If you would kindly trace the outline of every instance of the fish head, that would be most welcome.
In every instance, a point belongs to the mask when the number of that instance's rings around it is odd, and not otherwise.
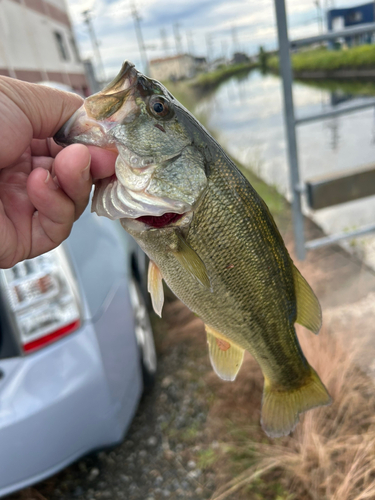
[[[111,219],[120,219],[125,218],[136,219],[143,218],[141,222],[145,223],[147,217],[169,219],[164,214],[181,215],[193,211],[201,199],[207,186],[204,154],[195,144],[195,128],[198,123],[188,117],[189,113],[178,102],[162,84],[145,76],[134,68],[133,64],[125,61],[118,76],[102,91],[87,98],[84,103],[56,134],[55,141],[61,145],[80,143],[97,146],[118,152],[114,176],[96,182],[92,210]]]

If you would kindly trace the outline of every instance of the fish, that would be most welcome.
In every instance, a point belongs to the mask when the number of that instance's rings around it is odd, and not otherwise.
[[[293,263],[268,207],[219,144],[185,107],[175,99],[165,86],[139,72],[132,63],[126,61],[115,79],[102,91],[87,98],[82,106],[56,134],[55,141],[64,146],[75,142],[118,151],[114,176],[96,182],[91,211],[114,220],[119,219],[125,230],[131,234],[149,258],[148,287],[155,312],[161,316],[164,299],[163,280],[183,303],[202,319],[205,325],[210,360],[216,374],[225,381],[234,381],[243,362],[245,349],[259,362],[264,378],[261,417],[261,424],[267,435],[274,438],[290,434],[298,423],[300,414],[316,407],[330,404],[331,397],[317,374],[304,356],[295,331],[295,323],[299,323],[315,334],[319,332],[322,322],[321,308],[316,295]]]

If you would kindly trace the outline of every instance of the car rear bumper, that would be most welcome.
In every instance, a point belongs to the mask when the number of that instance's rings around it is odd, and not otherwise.
[[[23,358],[14,358],[0,361],[0,367],[5,375],[0,382],[0,497],[39,481],[53,474],[91,450],[117,443],[121,440],[136,410],[142,389],[142,384],[138,360],[136,355],[131,363],[127,359],[126,376],[123,381],[125,387],[123,401],[115,401],[103,364],[102,354],[93,326],[88,322],[80,330],[66,338],[38,352]]]

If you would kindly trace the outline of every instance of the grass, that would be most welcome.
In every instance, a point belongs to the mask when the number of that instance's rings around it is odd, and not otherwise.
[[[241,74],[242,73],[247,73],[251,70],[259,66],[255,63],[251,62],[244,63],[236,64],[234,65],[222,66],[213,71],[199,74],[191,83],[192,86],[207,90],[212,89],[219,85],[219,84],[232,76]]]
[[[317,500],[362,500],[375,498],[375,393],[373,380],[359,370],[356,362],[359,350],[353,345],[347,345],[323,331],[318,337],[305,336],[301,339],[303,350],[310,362],[317,370],[333,398],[334,402],[330,407],[317,409],[306,414],[291,437],[275,440],[265,440],[253,425],[237,425],[236,433],[232,434],[221,463],[230,463],[232,479],[219,488],[213,496],[211,500],[222,500],[243,498]],[[259,392],[263,383],[262,377],[258,371],[257,383]],[[269,491],[272,485],[280,491],[276,494]]]
[[[346,50],[327,50],[323,48],[300,52],[292,55],[292,67],[295,72],[324,70],[329,71],[344,69],[362,69],[375,68],[375,45],[361,45],[363,46],[353,47]],[[269,59],[268,66],[273,69],[278,69],[278,57],[274,56]]]
[[[218,458],[216,450],[215,450],[211,448],[207,449],[199,450],[197,456],[197,464],[199,468],[204,470],[208,468],[211,468],[214,463],[216,462]]]

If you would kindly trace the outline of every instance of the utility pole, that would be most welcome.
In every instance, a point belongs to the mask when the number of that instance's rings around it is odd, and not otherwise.
[[[193,55],[195,51],[194,44],[193,36],[192,31],[188,31],[186,34],[187,38],[188,52],[189,50],[190,55]]]
[[[239,51],[238,44],[237,30],[236,26],[232,26],[232,31],[231,29],[232,34],[233,48],[233,53],[237,52]]]
[[[224,40],[221,41],[222,55],[223,59],[227,60],[227,42]]]
[[[175,23],[173,26],[174,36],[175,37],[176,53],[177,55],[181,55],[183,51],[182,50],[181,36],[179,31],[179,27],[180,27],[179,23]]]
[[[143,66],[143,70],[146,75],[150,74],[149,73],[149,68],[147,54],[143,38],[140,22],[141,20],[134,2],[131,2],[131,13],[133,17],[136,34],[141,58]]]
[[[319,33],[321,34],[323,31],[322,15],[322,11],[321,7],[320,0],[314,0],[317,10],[317,17]]]
[[[212,58],[212,35],[211,33],[207,33],[206,36],[207,58],[207,61],[210,62]]]
[[[106,81],[106,76],[104,67],[100,52],[99,45],[92,23],[91,12],[90,10],[85,10],[83,13],[84,21],[87,26],[89,33],[94,53],[97,66],[99,69],[98,73],[97,78],[104,82]]]
[[[167,35],[166,30],[165,28],[161,28],[160,31],[160,35],[162,43],[162,47],[166,57],[169,53],[169,47]]]

